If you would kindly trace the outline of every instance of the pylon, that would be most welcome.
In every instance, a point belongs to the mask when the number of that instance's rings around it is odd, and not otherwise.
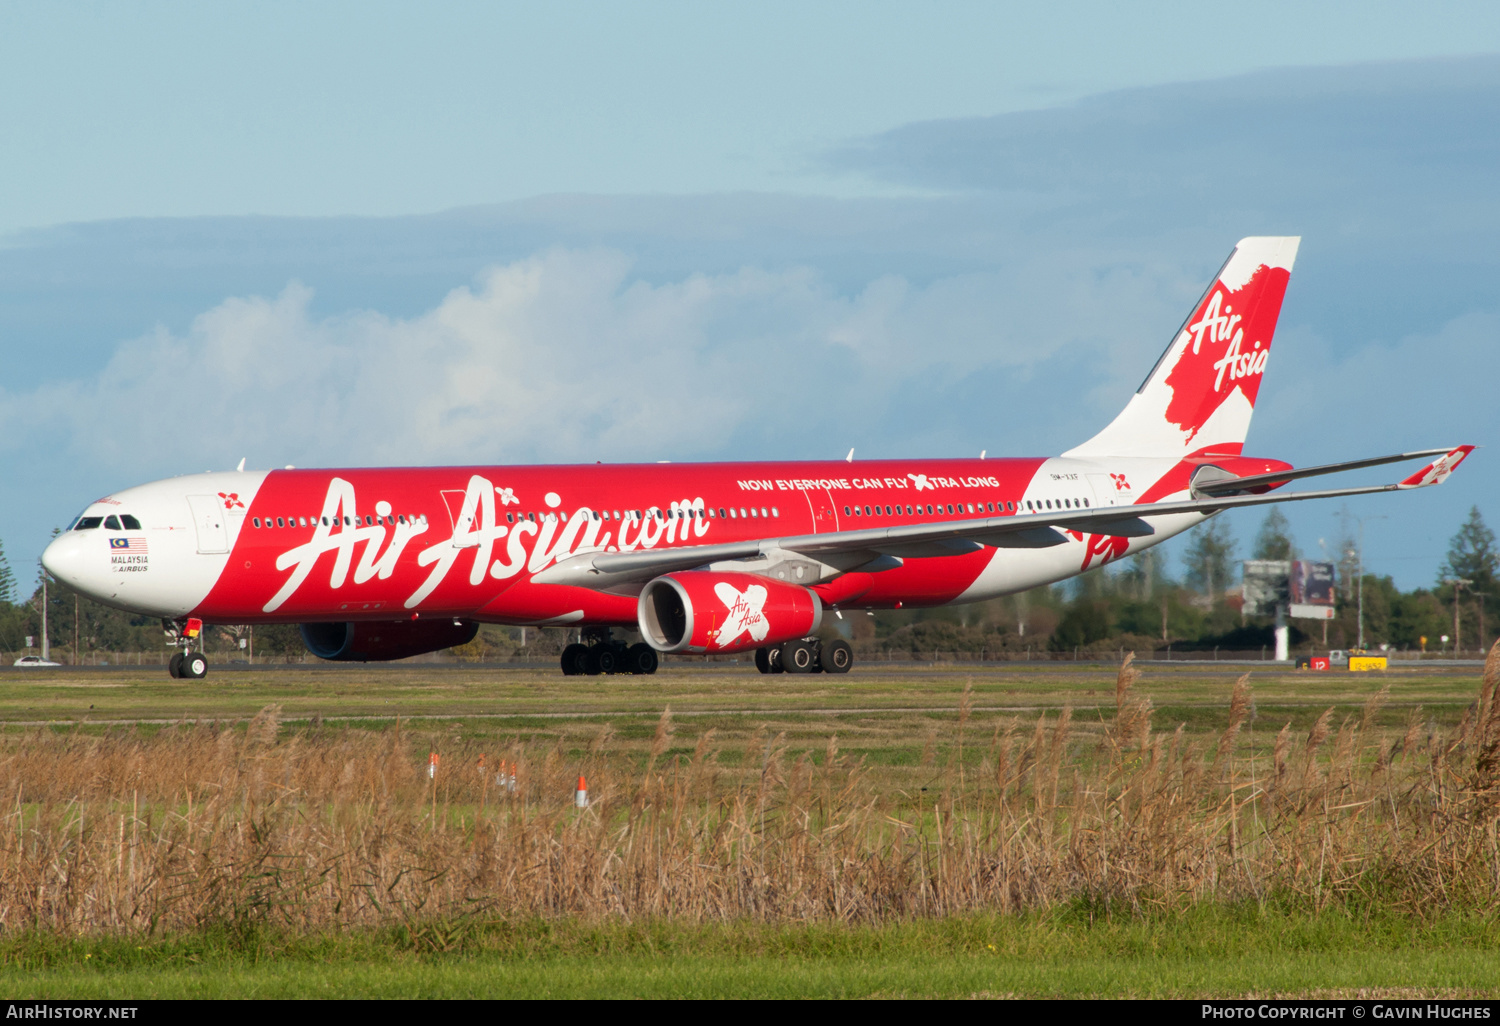
[[[577,788],[575,794],[575,806],[578,808],[587,808],[589,803],[586,780],[582,774],[578,779]]]

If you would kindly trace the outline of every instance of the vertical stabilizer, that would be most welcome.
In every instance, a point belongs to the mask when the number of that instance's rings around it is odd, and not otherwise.
[[[1300,237],[1252,237],[1241,240],[1130,403],[1101,433],[1063,455],[1083,457],[1114,456],[1183,456],[1202,451],[1239,454],[1247,432]]]

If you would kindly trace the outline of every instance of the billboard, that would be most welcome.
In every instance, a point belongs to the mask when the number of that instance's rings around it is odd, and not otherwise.
[[[1335,564],[1331,562],[1299,561],[1292,562],[1289,584],[1290,616],[1302,618],[1333,619],[1335,611]]]
[[[1274,615],[1278,606],[1287,606],[1290,600],[1289,585],[1293,563],[1282,560],[1245,560],[1243,564],[1243,584],[1244,614],[1253,616]]]

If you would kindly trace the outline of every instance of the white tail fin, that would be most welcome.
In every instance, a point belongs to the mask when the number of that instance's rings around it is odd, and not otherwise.
[[[1183,456],[1200,452],[1238,454],[1243,446],[1300,237],[1253,237],[1242,239],[1129,404],[1101,433],[1063,455],[1083,457],[1112,456]]]

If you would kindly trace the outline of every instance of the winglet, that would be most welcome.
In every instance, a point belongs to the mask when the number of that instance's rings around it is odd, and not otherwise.
[[[1457,447],[1408,477],[1397,484],[1398,489],[1408,489],[1442,484],[1475,447],[1471,444]]]

